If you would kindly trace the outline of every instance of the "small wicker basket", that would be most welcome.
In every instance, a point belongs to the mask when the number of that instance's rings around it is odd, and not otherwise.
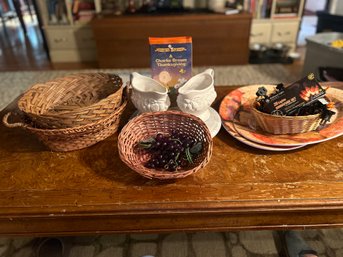
[[[61,152],[77,150],[85,148],[95,144],[105,139],[115,133],[118,129],[122,113],[124,111],[128,101],[126,95],[125,95],[120,106],[109,115],[106,117],[86,125],[71,128],[55,129],[47,129],[35,128],[31,124],[24,121],[21,122],[11,123],[8,120],[12,113],[10,112],[3,116],[3,123],[10,128],[21,127],[36,135],[39,139],[53,151],[61,151]]]
[[[162,112],[145,113],[134,118],[123,128],[118,138],[118,147],[121,160],[133,170],[145,177],[150,179],[154,178],[163,180],[168,179],[172,179],[183,178],[196,172],[207,165],[211,157],[213,144],[211,135],[205,123],[195,116],[177,111],[164,111]],[[188,135],[191,135],[200,141],[204,141],[202,153],[195,159],[193,164],[186,170],[178,170],[174,172],[145,168],[144,163],[151,157],[143,150],[136,147],[137,143],[150,137],[154,137],[157,133],[170,134],[173,129],[177,129]]]
[[[123,86],[122,80],[119,76],[102,73],[82,73],[71,75],[66,77],[60,78],[41,84],[37,84],[33,86],[22,96],[18,102],[19,109],[27,115],[38,128],[70,128],[85,125],[96,122],[112,114],[114,110],[120,106],[122,100]]]
[[[304,116],[280,116],[264,113],[260,111],[255,108],[255,103],[252,106],[252,113],[254,116],[258,125],[265,131],[272,134],[292,134],[303,133],[315,130],[318,128],[322,120],[319,114]]]

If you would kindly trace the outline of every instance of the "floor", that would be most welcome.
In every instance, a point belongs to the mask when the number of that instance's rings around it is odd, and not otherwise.
[[[51,68],[42,44],[42,37],[38,29],[36,16],[31,21],[31,17],[28,14],[25,18],[25,22],[27,25],[27,34],[25,35],[19,26],[19,20],[15,18],[5,21],[6,26],[0,26],[0,42],[1,46],[0,57],[0,70],[5,70],[44,69]]]
[[[286,257],[280,249],[282,248],[276,231],[243,231],[241,232],[223,232],[191,233],[155,234],[148,234],[144,235],[138,234],[124,235],[126,234],[97,236],[71,237],[60,238],[65,247],[66,257],[140,257],[146,255],[152,255],[158,257]],[[300,232],[302,236],[310,247],[315,248],[320,257],[343,257],[343,230],[327,229],[322,230],[306,230]],[[0,257],[34,257],[37,252],[39,243],[41,239],[37,238],[18,238],[16,239],[0,238]],[[40,257],[55,257],[55,255],[48,254]]]
[[[15,18],[5,22],[6,26],[0,25],[0,71],[34,70],[68,69],[96,68],[98,66],[94,63],[69,63],[51,64],[49,60],[43,44],[43,38],[38,26],[38,22],[35,14],[32,19],[30,15],[25,15],[24,19],[27,29],[27,34],[24,34],[20,26],[19,20]]]
[[[168,234],[132,235],[127,234],[98,236],[72,237],[61,238],[65,245],[69,257],[137,257],[148,254],[163,257],[272,257],[283,256],[280,252],[280,241],[276,231],[239,231],[235,232],[181,233]],[[54,65],[50,64],[41,42],[42,38],[38,29],[36,19],[31,20],[31,17],[25,17],[28,27],[28,32],[26,36],[18,27],[19,23],[16,19],[6,22],[6,28],[0,26],[0,71],[31,70],[70,69],[96,68],[96,64],[92,63],[82,64],[62,64]],[[300,232],[309,244],[318,251],[320,257],[343,257],[343,231],[339,229],[319,229],[317,230],[305,230]],[[34,257],[40,238],[22,238],[0,238],[0,257]],[[300,77],[305,48],[299,48],[302,57],[291,65],[284,66],[294,75]],[[302,44],[306,35],[312,33],[313,19],[309,19],[298,42]]]

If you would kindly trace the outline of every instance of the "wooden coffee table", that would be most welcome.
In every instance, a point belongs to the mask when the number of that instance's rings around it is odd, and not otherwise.
[[[9,129],[0,124],[0,235],[65,235],[105,233],[194,231],[199,230],[278,229],[328,227],[343,226],[343,137],[289,152],[270,152],[249,147],[239,142],[222,129],[214,140],[213,156],[207,167],[195,174],[184,179],[163,182],[145,179],[124,165],[118,157],[117,142],[117,134],[85,150],[63,153],[51,152],[32,135],[21,129]],[[218,109],[221,98],[235,87],[217,87],[218,97],[214,107]],[[131,105],[126,111],[123,120],[126,121],[134,109]],[[0,117],[16,106],[14,102],[0,113]]]

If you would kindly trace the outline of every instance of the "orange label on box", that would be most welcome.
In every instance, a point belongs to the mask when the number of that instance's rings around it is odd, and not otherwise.
[[[160,38],[155,38],[149,37],[151,61],[152,78],[158,81],[167,87],[178,87],[184,84],[191,77],[192,71],[192,37],[182,37]]]

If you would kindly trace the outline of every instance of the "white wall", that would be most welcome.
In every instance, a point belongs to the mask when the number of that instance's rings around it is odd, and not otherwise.
[[[305,10],[308,10],[314,12],[321,10],[324,10],[326,4],[326,0],[308,0],[306,1]]]
[[[343,0],[332,0],[330,4],[329,11],[331,14],[342,15],[343,15]]]

